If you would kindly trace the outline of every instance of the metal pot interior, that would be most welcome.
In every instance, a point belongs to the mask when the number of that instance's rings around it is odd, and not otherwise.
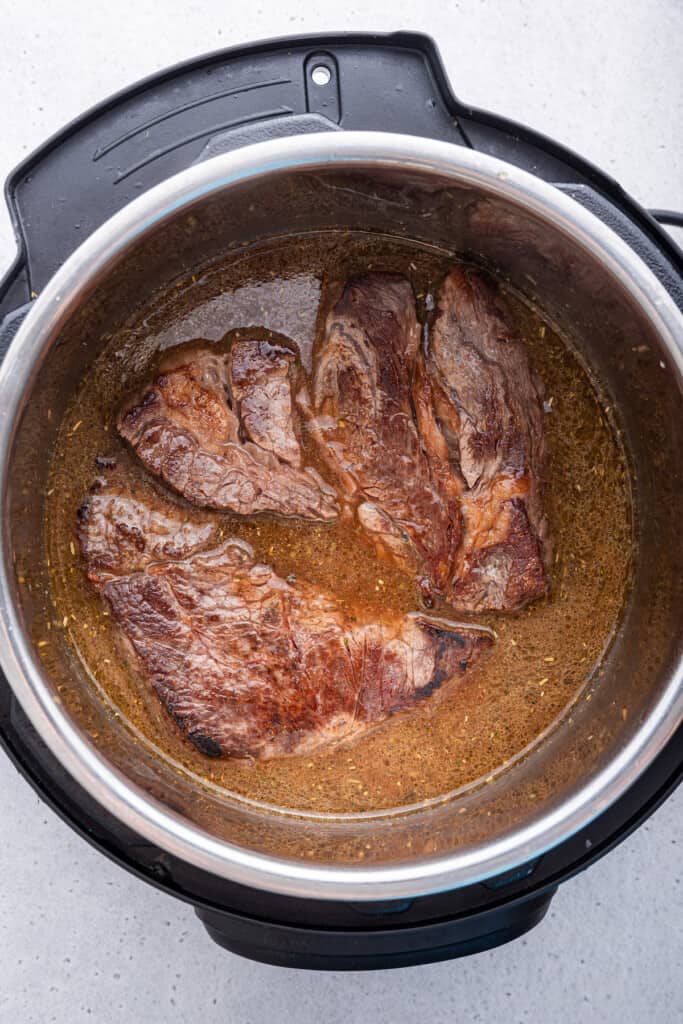
[[[632,466],[638,532],[633,584],[619,631],[597,678],[554,731],[526,757],[493,780],[419,812],[337,819],[264,812],[179,774],[133,736],[107,708],[66,643],[55,640],[33,655],[51,699],[59,703],[61,687],[77,694],[81,710],[72,723],[81,739],[95,746],[110,767],[180,826],[192,826],[209,841],[228,842],[212,860],[212,870],[256,883],[259,877],[236,865],[242,854],[265,854],[278,860],[272,888],[306,892],[305,872],[314,866],[372,868],[404,872],[435,859],[458,858],[448,881],[457,885],[489,873],[496,862],[487,855],[515,835],[517,862],[538,852],[539,836],[560,838],[562,814],[571,805],[584,823],[600,810],[600,797],[587,801],[585,787],[626,750],[640,728],[653,717],[678,667],[681,654],[683,547],[679,516],[683,479],[683,425],[679,373],[652,315],[636,299],[626,279],[592,252],[568,220],[495,183],[495,175],[458,175],[457,169],[357,161],[263,170],[241,180],[219,183],[171,205],[123,246],[113,244],[97,273],[82,265],[83,284],[60,307],[45,335],[44,355],[29,381],[8,458],[4,502],[4,551],[11,573],[12,598],[28,637],[40,637],[53,617],[45,564],[43,506],[48,462],[59,420],[73,388],[112,332],[162,285],[235,247],[292,232],[348,228],[403,236],[483,260],[541,306],[571,340],[612,404]],[[645,767],[646,757],[638,764],[623,762],[620,769],[623,782]],[[186,852],[180,837],[172,850],[203,863],[199,854]],[[112,796],[105,785],[95,795],[106,805]],[[416,890],[434,888],[433,881],[410,882]],[[340,879],[333,894],[346,894]]]

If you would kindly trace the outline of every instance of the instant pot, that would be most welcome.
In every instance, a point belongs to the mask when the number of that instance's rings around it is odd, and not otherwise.
[[[0,581],[0,741],[15,764],[45,801],[92,845],[139,877],[193,905],[212,938],[227,949],[275,965],[332,969],[387,968],[461,956],[509,941],[541,921],[559,883],[586,867],[635,829],[677,785],[683,769],[683,542],[679,511],[683,489],[683,259],[671,238],[610,178],[558,144],[505,119],[466,107],[453,97],[434,44],[424,36],[403,33],[287,39],[214,54],[156,75],[93,109],[46,143],[10,176],[6,192],[19,246],[16,260],[0,287],[0,473],[2,533]],[[235,246],[293,232],[347,228],[406,237],[483,260],[542,307],[571,340],[607,395],[632,468],[637,540],[630,597],[599,672],[545,740],[493,779],[417,808],[333,816],[259,807],[175,772],[107,710],[55,623],[49,596],[42,519],[50,450],[67,398],[112,331],[153,291]],[[81,702],[78,715],[61,698],[65,688]]]

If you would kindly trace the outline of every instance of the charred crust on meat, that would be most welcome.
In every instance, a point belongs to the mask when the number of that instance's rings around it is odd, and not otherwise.
[[[138,403],[128,410],[127,410],[122,418],[122,422],[127,423],[135,423],[142,413],[158,400],[158,393],[153,389],[149,389]]]
[[[188,738],[199,751],[206,756],[213,758],[221,757],[223,752],[221,746],[211,737],[205,734],[198,732],[188,733]]]
[[[418,695],[421,700],[428,698],[434,691],[440,688],[447,676],[447,673],[442,669],[437,669],[429,682],[418,691]]]

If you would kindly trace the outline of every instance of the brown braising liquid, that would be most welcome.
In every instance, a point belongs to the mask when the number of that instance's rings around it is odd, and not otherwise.
[[[407,241],[360,234],[327,233],[245,249],[173,285],[131,316],[88,372],[63,421],[53,460],[46,523],[56,617],[102,695],[135,731],[177,766],[215,786],[266,804],[311,811],[349,813],[403,806],[438,797],[489,775],[514,760],[556,723],[596,671],[617,623],[628,583],[632,544],[630,489],[625,459],[607,409],[577,357],[539,312],[513,295],[508,296],[533,365],[545,384],[549,457],[544,492],[553,543],[551,594],[518,614],[455,615],[443,604],[432,612],[492,627],[498,638],[493,653],[463,679],[415,709],[396,716],[356,743],[311,756],[259,762],[207,759],[181,737],[156,700],[119,654],[115,627],[104,601],[89,588],[75,538],[75,512],[97,474],[95,456],[114,457],[127,473],[155,486],[115,432],[116,411],[126,395],[149,378],[165,352],[176,345],[203,341],[225,348],[236,331],[252,327],[296,343],[307,367],[333,290],[348,276],[371,269],[400,271],[410,279],[423,317],[429,295],[454,258]],[[359,600],[376,615],[421,608],[415,582],[376,556],[353,524],[314,525],[262,516],[247,519],[215,512],[226,536],[242,536],[281,576],[297,575],[333,590],[351,611]]]

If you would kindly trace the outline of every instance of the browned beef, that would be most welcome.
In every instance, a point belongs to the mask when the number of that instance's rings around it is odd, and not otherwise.
[[[412,408],[411,389],[420,342],[420,332],[412,289],[404,277],[375,273],[350,281],[327,318],[324,338],[314,355],[310,427],[320,446],[320,451],[338,480],[341,491],[379,551],[415,574],[425,597],[447,592],[460,539],[460,515],[456,480],[447,463],[424,450]]]
[[[182,355],[166,365],[148,387],[129,401],[119,417],[118,429],[148,469],[197,506],[248,514],[266,512],[315,520],[332,520],[338,513],[334,492],[312,467],[304,467],[297,431],[297,415],[292,402],[294,355],[288,349],[251,338],[236,341],[228,357],[203,349]]]
[[[108,483],[102,477],[93,486],[91,493],[79,508],[77,533],[91,583],[98,585],[113,575],[122,575],[142,570],[153,562],[187,557],[218,538],[218,525],[201,514],[188,511],[149,491],[136,490],[118,472],[109,473]]]
[[[509,313],[498,291],[477,271],[458,266],[444,280],[438,296],[436,317],[430,332],[424,366],[418,369],[414,399],[423,440],[434,456],[449,460],[461,479],[464,538],[455,569],[449,598],[454,607],[469,610],[514,610],[543,594],[549,584],[543,558],[548,525],[542,511],[540,489],[546,453],[541,396],[520,340],[515,335]]]
[[[297,468],[302,466],[302,453],[295,422],[296,415],[292,400],[292,377],[296,359],[292,351],[267,341],[255,339],[236,339],[231,348],[229,362],[232,395],[236,403],[243,430],[249,438],[263,450],[272,452],[278,459]]]
[[[414,614],[398,617],[391,623],[363,622],[361,611],[353,624],[334,597],[303,581],[290,585],[266,565],[257,562],[249,545],[235,539],[218,542],[212,528],[197,521],[179,533],[178,512],[158,495],[128,496],[114,484],[102,487],[83,504],[79,519],[78,535],[90,580],[107,600],[141,671],[185,736],[207,755],[263,758],[304,753],[359,736],[398,711],[409,708],[461,675],[493,641],[488,632]]]

